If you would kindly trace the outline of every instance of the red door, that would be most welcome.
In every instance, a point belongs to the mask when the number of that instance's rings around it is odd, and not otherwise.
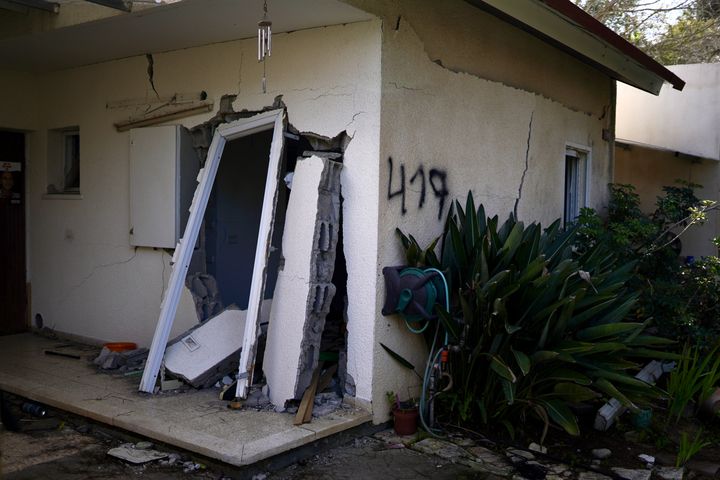
[[[25,242],[25,198],[24,183],[25,163],[24,159],[25,145],[25,134],[0,130],[0,335],[18,333],[28,329],[27,309]]]

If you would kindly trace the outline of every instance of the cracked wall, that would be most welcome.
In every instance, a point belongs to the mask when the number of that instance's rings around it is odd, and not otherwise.
[[[424,245],[439,235],[452,200],[464,200],[469,189],[473,191],[476,204],[483,203],[488,213],[504,216],[516,210],[522,221],[540,220],[545,224],[563,215],[564,157],[566,141],[592,147],[592,172],[591,205],[602,207],[606,202],[605,186],[610,180],[609,144],[602,140],[602,129],[611,127],[609,116],[602,114],[611,103],[613,82],[603,74],[480,11],[460,0],[437,2],[422,0],[387,3],[360,0],[349,3],[366,5],[383,18],[380,203],[378,277],[382,266],[404,264],[395,227],[413,235]],[[426,358],[422,337],[409,333],[399,319],[378,317],[375,329],[375,353],[373,402],[376,422],[386,419],[385,391],[394,390],[404,396],[418,392],[418,382],[414,375],[397,366],[380,347],[380,340],[416,365],[424,365]],[[377,297],[379,312],[384,296],[384,284],[379,282]]]
[[[158,99],[148,80],[148,60],[144,55],[125,59],[39,75],[0,75],[4,99],[19,107],[16,112],[0,113],[1,126],[31,130],[28,136],[28,228],[32,233],[28,245],[33,283],[32,313],[42,313],[46,324],[60,331],[105,341],[126,339],[146,346],[151,341],[159,313],[161,295],[170,275],[169,254],[146,247],[135,251],[129,244],[129,194],[128,173],[129,133],[118,133],[112,124],[144,112],[153,107],[143,102],[124,108],[106,109],[107,102],[129,99]],[[349,360],[348,371],[358,382],[358,397],[369,401],[371,389],[372,324],[375,312],[377,234],[380,85],[380,22],[374,21],[274,35],[273,57],[267,62],[268,94],[261,93],[262,65],[255,62],[256,40],[250,39],[153,54],[153,84],[160,96],[205,91],[214,103],[214,111],[169,122],[193,128],[215,117],[224,95],[234,95],[234,110],[260,110],[281,94],[290,121],[300,132],[311,132],[331,138],[345,130],[352,138],[345,152],[343,174],[344,212],[350,299],[348,315],[354,334],[350,341],[356,355]],[[81,132],[81,200],[44,200],[47,130],[78,124]],[[178,333],[192,326],[195,316],[193,301],[186,290],[174,325]],[[34,108],[25,110],[11,96],[26,90]]]

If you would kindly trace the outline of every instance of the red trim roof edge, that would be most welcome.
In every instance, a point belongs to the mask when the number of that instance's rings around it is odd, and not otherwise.
[[[682,90],[686,83],[675,74],[638,48],[626,40],[569,0],[540,0],[545,5],[571,20],[628,56],[669,83],[677,90]]]

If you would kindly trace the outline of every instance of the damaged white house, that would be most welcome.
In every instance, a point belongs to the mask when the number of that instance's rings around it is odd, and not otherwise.
[[[179,350],[193,370],[179,375],[202,385],[206,371],[197,352],[207,348],[238,366],[238,394],[265,378],[274,404],[302,397],[319,362],[336,363],[345,399],[372,413],[375,423],[388,419],[385,393],[418,386],[416,377],[390,360],[380,341],[419,365],[424,361],[423,341],[380,313],[384,297],[381,268],[403,263],[396,227],[427,243],[439,234],[452,201],[472,191],[477,202],[502,217],[515,209],[521,219],[543,221],[574,217],[583,205],[603,209],[613,174],[616,80],[657,95],[664,82],[682,90],[683,81],[566,0],[267,0],[268,17],[272,22],[271,44],[257,43],[258,23],[263,17],[262,0],[182,0],[157,4],[117,2],[120,9],[84,2],[7,0],[0,3],[0,167],[13,184],[0,200],[2,267],[0,333],[9,334],[43,326],[91,342],[130,341],[151,350],[139,389],[152,392],[163,358]],[[202,333],[208,325],[223,334]]]

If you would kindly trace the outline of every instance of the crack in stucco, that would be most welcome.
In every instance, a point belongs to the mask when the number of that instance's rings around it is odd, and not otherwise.
[[[148,79],[151,86],[157,97],[160,98],[158,91],[156,89],[154,82],[154,60],[152,54],[146,54],[146,58],[148,63],[147,69]]]
[[[387,83],[393,86],[397,89],[400,89],[414,91],[422,91],[425,89],[410,87],[404,85],[400,85],[396,82],[389,82]]]
[[[351,97],[354,95],[351,93],[340,93],[336,94],[332,93],[324,93],[326,94],[321,94],[315,97],[310,98],[311,101],[317,100],[321,98],[328,97]]]
[[[365,111],[361,111],[354,114],[353,115],[351,120],[345,125],[344,129],[345,129],[355,122],[356,118],[360,115],[368,113]]]
[[[137,257],[137,247],[135,247],[135,250],[132,256],[125,260],[104,264],[94,266],[89,274],[84,277],[79,283],[73,286],[68,290],[68,294],[79,288],[84,284],[94,275],[97,270],[110,267],[115,266],[126,264],[130,262]]]
[[[407,23],[414,36],[419,40],[422,45],[423,52],[429,61],[444,70],[459,75],[466,75],[479,80],[498,84],[502,86],[531,94],[550,101],[570,110],[591,117],[593,116],[593,112],[582,109],[565,103],[539,91],[517,85],[510,82],[491,79],[470,71],[445,65],[441,58],[433,58],[428,50],[426,43],[417,32],[411,21],[403,17],[398,17],[402,22]],[[404,88],[410,90],[421,90],[405,87],[399,87],[393,82],[388,82],[398,88]],[[387,17],[383,22],[389,20]],[[394,31],[399,31],[399,28]]]
[[[528,170],[529,166],[529,159],[530,145],[532,132],[532,128],[534,115],[534,109],[531,113],[529,122],[527,142],[525,158],[525,163],[520,182],[518,189],[518,194],[516,198],[513,211],[515,220],[519,219],[518,218],[518,205],[521,198],[526,174]]]

